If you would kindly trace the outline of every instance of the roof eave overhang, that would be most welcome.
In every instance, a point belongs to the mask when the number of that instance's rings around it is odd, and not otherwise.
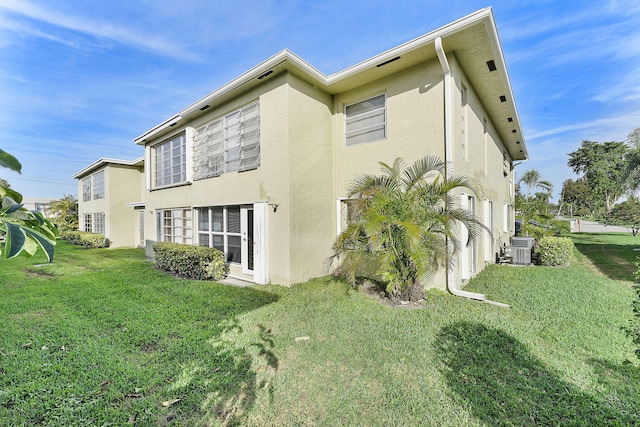
[[[456,49],[454,37],[473,27],[484,28],[485,41],[492,57],[498,67],[500,78],[495,78],[485,86],[481,99],[498,102],[500,95],[504,94],[506,98],[506,109],[485,105],[513,160],[523,160],[528,158],[526,147],[506,67],[491,8],[485,8],[408,42],[338,72],[327,76],[293,53],[286,49],[269,58],[220,88],[192,104],[175,115],[134,139],[135,144],[142,145],[170,132],[178,125],[205,113],[207,109],[217,106],[246,91],[285,71],[292,73],[327,93],[334,94],[350,90],[436,57],[434,44],[436,38],[442,37],[446,53],[454,52],[461,58],[464,67],[465,57],[470,54]],[[470,63],[474,69],[464,69],[468,75],[474,75],[483,71],[478,69],[478,62],[465,61]],[[480,61],[481,65],[486,68],[486,61]],[[512,122],[507,122],[507,117],[511,118]]]
[[[144,166],[144,157],[140,157],[133,160],[126,160],[107,158],[102,158],[89,165],[73,175],[73,179],[79,179],[89,174],[110,164],[113,164],[125,166]]]

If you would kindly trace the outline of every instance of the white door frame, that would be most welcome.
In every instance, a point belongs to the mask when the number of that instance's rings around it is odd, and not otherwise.
[[[242,274],[254,275],[255,267],[255,220],[253,207],[241,206],[240,214],[241,216],[241,232],[242,230],[241,244]],[[250,259],[253,259],[253,265],[250,264]]]
[[[259,202],[253,204],[254,247],[254,258],[253,281],[257,284],[267,284],[269,275],[268,268],[267,240],[268,218],[268,202]]]

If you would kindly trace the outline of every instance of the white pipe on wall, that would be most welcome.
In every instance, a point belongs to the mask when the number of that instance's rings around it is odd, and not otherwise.
[[[447,179],[449,174],[453,172],[451,155],[453,151],[453,129],[452,120],[453,114],[452,110],[453,106],[451,93],[452,79],[451,70],[445,53],[443,47],[441,37],[437,37],[435,41],[435,47],[437,55],[444,73],[444,109],[445,127],[444,137],[445,143],[445,154],[444,158],[446,166],[445,179]],[[446,278],[446,285],[449,292],[453,295],[482,301],[486,298],[484,294],[470,292],[457,289],[453,286],[454,280],[454,273],[452,268],[448,267]]]

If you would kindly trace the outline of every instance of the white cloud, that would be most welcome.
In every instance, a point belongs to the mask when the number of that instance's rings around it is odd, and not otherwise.
[[[52,34],[46,33],[40,30],[14,21],[7,20],[0,16],[0,29],[8,30],[12,32],[42,38],[51,41],[63,44],[70,47],[78,49],[82,46],[75,40],[61,38]]]
[[[589,134],[586,139],[595,140],[600,142],[618,140],[625,140],[628,133],[635,128],[640,126],[640,110],[617,116],[594,120],[589,122],[575,123],[567,125],[539,131],[533,130],[526,133],[527,140],[531,141],[553,136],[571,133],[578,136]]]
[[[80,33],[94,38],[110,40],[144,50],[167,56],[184,58],[192,55],[181,45],[172,40],[150,33],[141,32],[135,28],[116,25],[106,21],[98,20],[83,16],[76,16],[40,6],[35,5],[24,0],[3,0],[0,7],[15,14],[60,28]],[[64,39],[18,24],[13,24],[12,30],[65,43]]]

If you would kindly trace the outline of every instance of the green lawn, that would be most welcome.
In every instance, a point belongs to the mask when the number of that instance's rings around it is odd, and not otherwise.
[[[0,425],[274,425],[363,425],[515,426],[524,425],[640,425],[640,368],[630,341],[621,329],[630,320],[636,239],[627,235],[575,235],[577,252],[570,268],[489,266],[467,286],[469,290],[486,293],[489,299],[513,305],[508,309],[453,297],[441,292],[431,292],[424,310],[391,309],[331,278],[318,279],[289,288],[265,286],[240,289],[211,283],[177,279],[154,269],[139,249],[83,250],[59,243],[54,264],[41,266],[42,259],[0,261]]]

